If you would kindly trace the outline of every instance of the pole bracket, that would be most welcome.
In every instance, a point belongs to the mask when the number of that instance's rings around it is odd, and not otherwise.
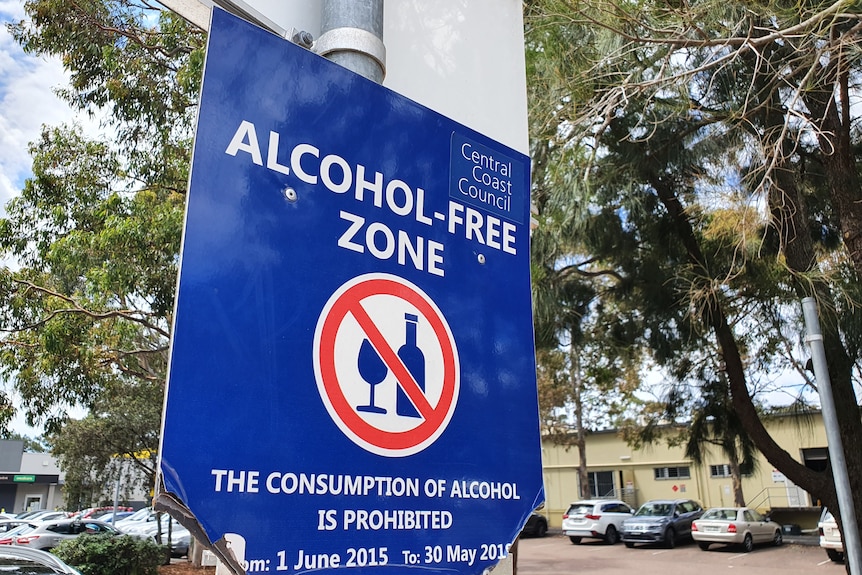
[[[362,29],[350,27],[343,27],[330,30],[321,35],[314,43],[313,51],[319,55],[324,56],[337,52],[355,52],[366,55],[376,61],[385,76],[386,66],[386,50],[383,41],[371,32]]]

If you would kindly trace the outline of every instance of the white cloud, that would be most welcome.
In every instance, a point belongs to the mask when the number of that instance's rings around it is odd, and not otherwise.
[[[0,215],[4,215],[6,203],[20,191],[26,179],[31,175],[32,159],[29,153],[29,143],[38,140],[43,124],[54,126],[66,123],[72,124],[77,118],[74,111],[54,94],[53,89],[67,85],[67,78],[59,59],[25,54],[8,31],[7,24],[20,21],[26,18],[23,0],[0,0]],[[41,429],[27,426],[20,412],[11,423],[12,430],[30,436],[36,436],[42,433]],[[82,121],[83,125],[93,128],[93,121]],[[0,265],[9,265],[9,262],[0,261]],[[12,386],[0,382],[6,389]],[[13,393],[13,402],[18,404]]]
[[[77,119],[74,111],[54,94],[53,89],[67,85],[67,77],[58,58],[27,55],[12,37],[6,25],[26,18],[22,0],[0,0],[0,215],[7,201],[19,192],[26,178],[30,176],[32,161],[28,149],[29,143],[37,140],[43,124],[53,126],[65,123],[71,123]]]

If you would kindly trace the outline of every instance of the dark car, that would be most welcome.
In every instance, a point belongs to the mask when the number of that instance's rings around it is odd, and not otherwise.
[[[524,527],[521,532],[522,537],[523,536],[544,537],[547,533],[548,529],[548,523],[546,518],[539,513],[534,511],[528,519]]]
[[[631,548],[637,543],[659,543],[672,549],[681,538],[690,538],[692,522],[700,517],[705,512],[698,502],[686,499],[675,500],[653,500],[643,504],[633,516],[623,522],[622,539],[627,548]]]

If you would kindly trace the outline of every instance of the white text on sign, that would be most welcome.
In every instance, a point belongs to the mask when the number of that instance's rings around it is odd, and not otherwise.
[[[226,155],[250,158],[253,164],[296,179],[305,184],[320,186],[333,193],[345,195],[360,203],[370,202],[374,207],[387,210],[397,216],[411,219],[425,226],[445,225],[447,233],[507,254],[516,255],[517,224],[451,200],[443,211],[426,211],[426,189],[410,185],[399,178],[387,178],[382,172],[371,170],[362,164],[349,161],[336,153],[323,153],[318,147],[306,142],[283,146],[279,132],[270,131],[263,148],[258,137],[258,130],[252,122],[242,120],[225,150]],[[347,226],[337,240],[338,247],[362,254],[366,253],[380,260],[392,260],[403,266],[410,266],[433,275],[445,276],[444,245],[419,234],[412,234],[379,221],[341,209],[338,216]]]

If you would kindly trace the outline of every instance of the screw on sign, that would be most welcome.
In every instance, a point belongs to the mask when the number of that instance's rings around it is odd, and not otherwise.
[[[443,314],[427,294],[418,287],[402,278],[386,274],[366,274],[346,282],[330,298],[320,315],[314,339],[314,367],[319,392],[329,414],[342,432],[356,444],[370,452],[391,457],[401,457],[418,453],[433,443],[446,428],[456,405],[460,383],[460,367],[454,338]]]

